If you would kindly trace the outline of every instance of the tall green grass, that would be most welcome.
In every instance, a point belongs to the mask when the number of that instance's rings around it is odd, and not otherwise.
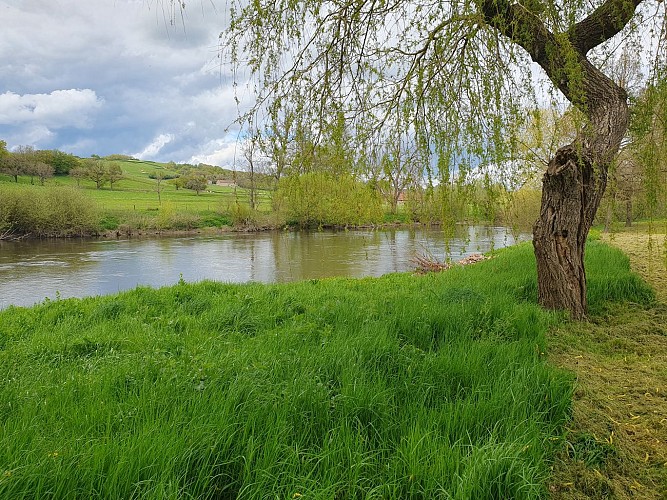
[[[29,309],[11,307],[0,314],[0,498],[265,498],[524,499],[543,497],[552,454],[569,416],[572,380],[544,362],[545,330],[564,317],[541,310],[535,303],[535,265],[529,244],[500,251],[496,258],[480,264],[424,276],[398,274],[372,279],[336,279],[281,285],[182,284],[157,290],[142,288],[110,297],[47,302]],[[622,254],[596,243],[589,248],[591,306],[602,308],[606,300],[651,301],[651,291],[630,273]]]

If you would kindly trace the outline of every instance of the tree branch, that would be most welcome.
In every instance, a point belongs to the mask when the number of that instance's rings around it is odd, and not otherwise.
[[[624,28],[634,15],[636,8],[644,0],[607,0],[595,10],[586,18],[573,26],[568,32],[569,38],[572,44],[582,55],[586,55],[588,51],[613,37]]]

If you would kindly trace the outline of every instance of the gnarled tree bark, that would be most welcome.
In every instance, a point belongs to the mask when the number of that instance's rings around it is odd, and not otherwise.
[[[626,92],[591,64],[586,56],[587,52],[615,35],[629,22],[641,0],[608,0],[567,32],[556,35],[547,29],[542,21],[520,4],[511,4],[506,0],[478,0],[478,6],[487,23],[525,49],[533,60],[542,67],[551,80],[573,105],[583,112],[588,121],[574,142],[559,149],[550,162],[543,178],[542,202],[540,215],[533,228],[533,242],[537,263],[539,303],[546,308],[568,310],[573,319],[584,319],[587,310],[584,259],[585,242],[606,187],[608,168],[619,150],[621,141],[627,130],[629,118]]]

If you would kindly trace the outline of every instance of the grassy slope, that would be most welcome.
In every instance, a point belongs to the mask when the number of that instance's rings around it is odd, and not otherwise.
[[[172,173],[166,164],[133,160],[113,162],[119,164],[124,174],[124,179],[115,183],[113,191],[108,184],[99,190],[95,189],[94,182],[87,180],[81,181],[81,187],[85,189],[88,194],[97,200],[103,210],[156,210],[160,207],[157,194],[157,181],[148,176],[154,172]],[[198,195],[193,191],[185,189],[176,190],[175,186],[165,180],[161,185],[161,193],[162,203],[171,202],[180,210],[196,211],[221,209],[238,198],[241,202],[247,202],[248,195],[245,189],[237,188],[236,192],[232,188],[209,185],[206,191]],[[58,177],[52,181],[68,185],[76,185],[76,180],[68,177]]]
[[[667,238],[663,229],[649,237],[646,224],[611,235],[605,235],[604,239],[619,247],[631,257],[632,267],[655,288],[658,301],[650,305],[634,304],[617,304],[606,307],[588,323],[567,325],[552,332],[549,340],[551,361],[575,373],[577,380],[574,402],[574,417],[569,429],[568,444],[556,464],[551,490],[553,499],[619,498],[666,499],[667,495],[667,264],[665,257]]]
[[[80,180],[80,188],[86,195],[95,201],[105,219],[128,224],[134,227],[143,228],[158,225],[153,221],[163,212],[167,215],[161,224],[168,223],[174,212],[196,215],[204,219],[203,224],[207,225],[211,223],[217,226],[220,222],[216,217],[210,218],[215,214],[228,214],[233,211],[236,204],[248,205],[249,195],[247,189],[223,187],[209,184],[206,191],[198,195],[193,191],[186,189],[177,190],[173,184],[166,180],[161,183],[161,203],[159,203],[157,192],[157,181],[148,176],[155,172],[172,173],[166,164],[133,160],[113,162],[120,165],[124,174],[124,179],[116,182],[112,191],[108,183],[100,189],[96,189],[94,182],[87,180]],[[58,185],[77,186],[77,180],[66,176],[59,176],[47,180],[45,185]],[[260,191],[258,198],[262,210],[268,209],[270,202],[265,192]],[[13,178],[0,174],[0,182],[13,184]],[[30,177],[23,176],[18,178],[21,184],[30,184]]]
[[[561,319],[535,305],[535,268],[530,244],[499,251],[498,257],[480,264],[425,276],[391,275],[379,279],[311,281],[286,285],[183,284],[159,290],[142,288],[110,297],[52,302],[28,309],[12,308],[0,313],[0,385],[0,498],[92,496],[123,498],[272,498],[537,498],[544,495],[551,455],[561,444],[562,431],[570,412],[571,378],[544,361],[545,331]],[[651,301],[652,294],[629,269],[621,253],[593,241],[588,254],[592,307],[602,311],[607,300]]]

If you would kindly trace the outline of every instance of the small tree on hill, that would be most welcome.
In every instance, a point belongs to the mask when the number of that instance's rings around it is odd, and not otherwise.
[[[185,188],[190,189],[195,191],[198,196],[201,191],[205,190],[208,182],[206,176],[199,174],[197,174],[192,176],[187,179],[185,184]]]
[[[92,158],[84,160],[84,165],[87,174],[87,178],[93,181],[96,185],[96,189],[100,189],[108,180],[108,174],[107,169],[104,164],[100,159]]]
[[[107,178],[109,182],[111,191],[112,190],[114,183],[124,178],[122,169],[118,163],[114,162],[108,165],[107,170]]]
[[[0,166],[2,168],[2,172],[13,177],[16,183],[18,183],[18,175],[34,175],[32,165],[35,161],[35,152],[33,146],[18,146],[15,151],[8,154]]]
[[[163,172],[158,170],[154,173],[153,177],[156,181],[156,190],[158,197],[158,201],[161,206],[161,192],[163,188],[162,185],[162,181],[163,181],[165,177]]]
[[[39,178],[41,186],[43,186],[46,179],[53,177],[55,171],[54,167],[48,164],[39,161],[34,163],[32,167],[32,172]]]
[[[69,172],[69,176],[75,179],[77,184],[77,187],[80,187],[80,181],[87,178],[87,169],[83,166],[73,167]]]
[[[0,171],[5,174],[13,177],[15,182],[18,183],[18,176],[25,174],[25,166],[21,159],[14,154],[11,153],[1,160],[0,167]]]
[[[45,163],[52,166],[54,170],[54,175],[67,175],[71,169],[79,166],[79,158],[71,154],[56,150],[39,150],[35,152],[38,161]]]

